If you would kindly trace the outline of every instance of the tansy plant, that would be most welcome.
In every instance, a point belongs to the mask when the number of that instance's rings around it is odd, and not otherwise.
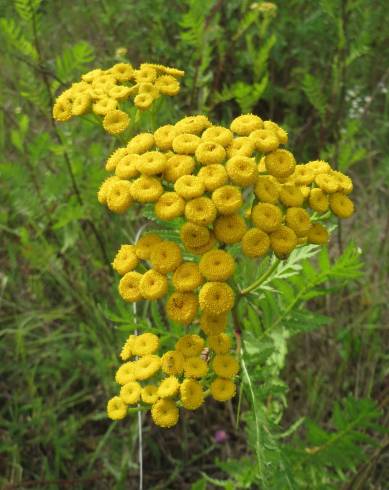
[[[150,332],[128,336],[120,354],[123,363],[116,372],[115,379],[120,388],[107,405],[108,416],[114,420],[122,419],[131,411],[150,409],[154,423],[166,429],[177,424],[180,410],[197,410],[209,396],[220,402],[226,402],[235,396],[239,372],[240,334],[234,307],[262,283],[281,260],[286,262],[293,249],[309,244],[326,245],[330,236],[323,223],[331,213],[340,218],[349,218],[355,208],[349,197],[353,187],[351,179],[342,173],[332,169],[329,163],[318,160],[299,165],[290,151],[283,148],[288,142],[288,133],[275,123],[253,114],[237,116],[228,127],[215,125],[204,115],[190,116],[168,125],[134,135],[108,158],[105,168],[111,174],[102,184],[98,192],[98,201],[112,212],[122,214],[134,206],[153,209],[155,229],[148,230],[134,243],[122,244],[111,265],[120,276],[118,292],[125,302],[162,301],[168,320],[182,326],[182,335],[175,344],[161,350],[159,336]],[[53,109],[54,119],[63,121],[90,111],[103,117],[103,126],[109,134],[122,133],[132,123],[125,109],[131,102],[140,110],[147,110],[159,96],[172,96],[179,93],[182,71],[160,65],[143,64],[135,71],[131,65],[120,63],[107,70],[93,70],[58,97]],[[241,255],[252,259],[254,268],[265,256],[271,256],[271,268],[250,285],[242,289],[234,280]],[[161,223],[173,220],[175,225],[176,241],[163,240]],[[235,318],[235,340],[229,333],[229,322]]]

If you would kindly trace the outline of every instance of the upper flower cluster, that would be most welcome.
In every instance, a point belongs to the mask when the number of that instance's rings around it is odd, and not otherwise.
[[[178,79],[184,75],[183,71],[174,68],[161,65],[143,63],[138,69],[134,69],[130,63],[119,63],[106,70],[95,69],[81,76],[81,81],[74,83],[57,98],[53,108],[53,117],[58,121],[66,121],[75,116],[81,116],[91,111],[97,115],[103,116],[103,127],[109,134],[117,134],[122,132],[128,127],[130,120],[128,114],[119,108],[133,96],[133,103],[138,109],[143,111],[149,109],[154,101],[162,95],[173,96],[177,95],[180,90],[180,84]]]

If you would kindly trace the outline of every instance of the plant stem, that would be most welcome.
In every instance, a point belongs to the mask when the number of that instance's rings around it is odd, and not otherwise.
[[[241,291],[242,296],[247,294],[253,290],[257,288],[264,282],[268,279],[277,268],[280,262],[281,262],[280,259],[276,258],[275,259],[272,265],[255,281],[250,285]]]

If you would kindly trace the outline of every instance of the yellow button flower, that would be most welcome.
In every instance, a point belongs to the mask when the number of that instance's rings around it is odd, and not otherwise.
[[[158,393],[158,387],[155,385],[148,385],[144,387],[143,387],[141,391],[141,398],[144,403],[149,404],[154,404],[158,399],[159,398]]]
[[[330,174],[338,183],[339,187],[338,189],[345,194],[348,194],[352,192],[353,188],[353,184],[351,178],[350,178],[341,172],[335,171],[331,171]]]
[[[57,99],[53,107],[53,118],[57,121],[64,122],[72,118],[72,102],[67,99],[63,98],[61,99]]]
[[[258,228],[250,228],[244,235],[242,239],[241,245],[244,255],[254,258],[264,256],[268,251],[270,247],[270,238],[265,232]]]
[[[227,324],[227,314],[224,313],[219,315],[211,314],[205,311],[203,311],[200,317],[200,324],[201,328],[206,335],[210,336],[217,335],[225,331]]]
[[[100,99],[96,102],[93,104],[92,109],[95,114],[100,115],[104,115],[104,116],[108,113],[115,110],[117,107],[118,101],[112,98],[106,97]]]
[[[318,186],[322,190],[327,193],[334,193],[338,191],[339,189],[339,181],[333,176],[330,174],[324,173],[322,174],[318,174],[315,178],[315,182]]]
[[[184,357],[191,357],[200,355],[203,349],[204,345],[204,340],[199,335],[193,334],[188,334],[180,338],[176,343],[176,351],[181,352]]]
[[[303,205],[304,199],[304,195],[302,192],[301,188],[293,184],[283,184],[280,189],[279,196],[279,200],[286,206],[298,207]]]
[[[178,178],[174,184],[174,188],[177,194],[185,199],[193,199],[201,196],[204,194],[205,188],[203,181],[200,177],[192,175],[185,175]]]
[[[285,178],[293,174],[295,167],[296,163],[294,157],[292,153],[286,150],[278,149],[266,155],[265,162],[266,168],[269,174],[277,178]]]
[[[194,255],[202,255],[212,249],[217,245],[217,242],[215,238],[213,233],[211,231],[208,242],[203,245],[204,246],[195,247],[191,247],[188,245],[186,245],[186,249],[191,253]]]
[[[115,99],[119,101],[124,101],[128,99],[131,93],[131,89],[129,87],[116,85],[111,88],[110,88],[108,93],[109,97]]]
[[[184,371],[185,377],[190,378],[201,378],[207,375],[208,370],[208,366],[206,362],[202,358],[198,357],[187,357],[184,362]]]
[[[188,133],[184,133],[178,135],[174,138],[172,143],[172,147],[175,153],[181,154],[194,155],[196,150],[199,145],[201,141],[199,137],[193,134]],[[177,130],[177,124],[176,127]]]
[[[135,367],[135,366],[134,362],[126,362],[120,366],[115,375],[115,380],[118,384],[123,385],[136,380]]]
[[[201,247],[205,245],[209,242],[210,238],[210,232],[208,228],[204,226],[189,222],[188,223],[184,223],[180,229],[180,237],[185,246],[194,248]]]
[[[82,93],[78,95],[77,95],[74,100],[72,104],[71,110],[73,116],[79,116],[84,114],[89,111],[91,104],[92,99],[90,95],[87,93]]]
[[[148,110],[151,106],[154,100],[154,98],[152,94],[148,93],[139,93],[134,99],[134,104],[139,110],[144,111]]]
[[[231,340],[230,336],[224,333],[219,333],[221,334],[209,336],[208,339],[208,344],[209,348],[215,352],[217,354],[227,354],[231,348]]]
[[[177,131],[173,125],[164,125],[156,130],[154,133],[155,144],[159,149],[163,151],[167,151],[172,149],[172,145],[173,139],[178,135]]]
[[[215,373],[219,376],[223,378],[231,378],[235,376],[239,371],[239,365],[237,360],[233,356],[229,355],[216,355],[213,360],[212,367]]]
[[[309,206],[315,211],[321,213],[325,213],[329,208],[329,202],[328,197],[321,188],[314,188],[310,191],[309,198]]]
[[[227,312],[231,310],[234,304],[235,298],[234,292],[229,285],[223,282],[207,282],[201,287],[199,294],[199,300],[200,308],[208,313],[215,315],[219,315]]]
[[[276,135],[279,140],[280,144],[287,144],[288,140],[288,133],[282,128],[277,124],[272,121],[268,120],[265,120],[263,124],[264,129],[273,131]]]
[[[151,234],[144,235],[138,240],[135,246],[135,252],[137,256],[141,259],[145,260],[149,260],[152,252],[162,240],[162,238],[156,234],[150,233]]]
[[[164,428],[170,428],[176,425],[178,421],[179,417],[179,411],[174,401],[170,399],[161,399],[152,405],[151,411],[151,415],[154,422],[157,426]]]
[[[311,161],[306,164],[305,165],[306,168],[312,171],[315,175],[315,176],[324,173],[330,173],[331,169],[331,167],[328,162],[327,162],[320,160],[314,160],[316,161]]]
[[[314,223],[310,229],[307,236],[308,242],[314,244],[318,245],[322,245],[327,243],[329,239],[329,234],[326,228],[320,224],[318,223]]]
[[[195,380],[191,379],[185,379],[182,383],[180,387],[180,392],[182,405],[185,409],[190,410],[195,410],[199,408],[203,404],[204,400],[204,393],[202,388],[199,382]]]
[[[134,71],[134,70],[131,64],[127,63],[118,63],[111,67],[110,71],[113,76],[119,81],[127,81],[131,79],[133,75]]]
[[[161,366],[161,359],[156,355],[146,355],[134,362],[134,366],[135,374],[137,380],[145,380],[150,378],[156,374],[159,370]]]
[[[193,223],[200,225],[208,225],[212,223],[216,218],[217,212],[215,205],[211,199],[207,197],[198,197],[187,202],[185,208],[185,216],[187,220]]]
[[[294,231],[287,226],[281,225],[278,229],[270,234],[271,247],[275,254],[280,258],[286,258],[293,250],[297,244],[297,237]]]
[[[107,197],[113,183],[121,180],[116,176],[111,176],[113,177],[109,177],[106,179],[104,181],[101,185],[97,194],[98,201],[102,204],[106,204],[107,202]]]
[[[158,89],[161,94],[169,96],[174,96],[178,94],[180,90],[180,84],[173,76],[167,75],[162,75],[156,79],[155,84],[156,88]]]
[[[111,183],[107,192],[107,205],[110,210],[116,213],[120,214],[126,212],[133,202],[131,190],[132,188],[131,183],[125,180],[119,180]]]
[[[127,383],[123,385],[120,391],[120,397],[123,401],[125,404],[130,405],[135,404],[139,402],[141,395],[141,385],[135,381]]]
[[[132,354],[136,356],[143,356],[153,354],[158,350],[159,344],[159,340],[158,336],[149,332],[147,332],[142,334],[134,336],[132,343]]]
[[[155,142],[153,134],[149,133],[140,133],[132,138],[127,145],[128,153],[142,154],[146,152],[151,150],[154,146]]]
[[[105,130],[109,133],[114,135],[121,133],[128,127],[130,120],[129,116],[125,112],[118,110],[113,110],[106,113],[103,122],[103,126]]]
[[[207,280],[212,281],[225,281],[231,277],[235,270],[236,265],[234,259],[231,254],[223,250],[211,250],[203,255],[199,263],[200,272]]]
[[[262,202],[272,203],[273,204],[277,202],[279,195],[279,187],[272,178],[271,176],[259,176],[256,183],[254,192],[258,199]]]
[[[205,141],[211,141],[215,143],[219,144],[224,147],[228,147],[231,143],[233,139],[233,132],[228,129],[221,126],[211,126],[205,130],[201,135],[201,139]]]
[[[174,292],[169,298],[166,304],[166,313],[169,319],[178,323],[181,323],[185,325],[190,324],[194,319],[196,315],[198,306],[198,302],[197,297],[195,294],[187,292]]]
[[[273,131],[265,129],[259,129],[252,132],[249,137],[253,142],[256,148],[259,152],[268,153],[275,150],[279,147],[279,141],[276,135]]]
[[[184,364],[184,357],[181,352],[175,351],[168,351],[162,356],[161,363],[161,367],[163,372],[169,375],[179,375],[183,372]]]
[[[227,244],[231,244],[239,242],[242,238],[245,233],[247,228],[244,219],[240,215],[236,214],[232,214],[225,216],[220,216],[215,220],[214,227],[214,231],[216,239]]]
[[[176,269],[173,275],[172,280],[173,284],[177,291],[186,292],[192,291],[196,289],[201,285],[203,281],[203,277],[200,272],[198,264],[193,262],[184,262]]]
[[[228,175],[232,182],[240,186],[245,187],[252,185],[256,182],[258,173],[257,172],[257,167],[254,159],[239,155],[229,159],[226,164],[226,170]]]
[[[154,202],[158,200],[163,193],[163,187],[160,182],[157,178],[143,175],[138,178],[132,182],[131,187],[131,193],[134,200],[141,203]]]
[[[227,158],[231,158],[238,155],[249,157],[254,153],[255,146],[252,140],[248,137],[237,137],[239,138],[234,138],[230,145],[228,146],[227,151]]]
[[[296,165],[295,170],[291,177],[293,177],[296,184],[299,185],[311,185],[315,177],[315,172],[311,169],[305,165]]]
[[[282,219],[282,214],[280,208],[273,204],[269,203],[258,203],[252,208],[251,218],[255,226],[263,231],[267,233],[272,232],[276,230],[280,227]]]
[[[220,164],[214,164],[208,165],[203,167],[199,170],[198,175],[202,180],[204,184],[206,190],[211,192],[217,189],[222,186],[227,182],[228,178],[227,173],[224,166]]]
[[[332,212],[337,216],[342,219],[349,218],[354,212],[354,205],[352,201],[345,195],[341,193],[337,192],[338,193],[331,194],[329,198],[330,207]]]
[[[306,237],[312,225],[311,224],[310,217],[306,210],[302,208],[298,207],[291,207],[286,210],[285,219],[286,225],[290,228],[296,233],[297,237]]]
[[[136,161],[136,167],[139,172],[147,176],[151,176],[163,173],[167,165],[167,161],[166,157],[163,153],[156,151],[149,151],[142,154]]]
[[[240,209],[243,203],[242,195],[240,191],[237,187],[230,185],[225,185],[215,190],[212,194],[212,199],[217,209],[220,214],[227,215],[235,213]]]
[[[202,115],[198,115],[194,116],[188,116],[182,119],[176,123],[175,127],[179,133],[186,133],[196,135],[200,134],[204,129],[208,128],[211,124],[206,116]]]
[[[139,285],[142,275],[136,271],[132,271],[125,274],[120,280],[118,289],[120,295],[125,301],[130,302],[134,302],[139,301],[143,299],[139,289]]]
[[[199,144],[195,152],[195,156],[198,162],[204,165],[219,164],[223,163],[226,157],[226,152],[223,146],[215,142],[211,141],[207,141]]]
[[[131,179],[140,175],[137,169],[137,162],[141,157],[137,154],[127,154],[120,159],[117,164],[115,170],[115,175],[122,179]]]
[[[134,340],[136,336],[134,335],[130,335],[127,339],[123,346],[120,354],[120,358],[124,361],[127,361],[132,355],[132,348]]]
[[[162,274],[166,274],[175,270],[179,266],[182,261],[182,257],[180,247],[176,243],[168,241],[161,241],[152,251],[150,259],[155,269]]]
[[[137,83],[152,83],[156,80],[157,76],[157,72],[156,69],[150,66],[147,66],[143,64],[140,69],[136,70],[134,70],[133,75]]]
[[[169,376],[161,381],[160,385],[159,385],[157,393],[160,398],[168,398],[173,397],[177,394],[179,390],[180,384],[178,380],[175,376]]]
[[[195,167],[195,163],[194,158],[188,155],[173,155],[168,159],[167,166],[164,173],[164,177],[166,181],[171,182],[176,182],[181,176],[186,175],[190,175]]]
[[[122,158],[129,154],[128,148],[119,148],[113,152],[108,159],[106,163],[105,168],[108,172],[110,172],[114,171],[117,165]]]
[[[236,392],[236,386],[230,379],[220,378],[216,378],[211,384],[211,393],[213,398],[218,401],[225,402],[229,400],[235,396]]]
[[[126,244],[121,246],[114,259],[112,263],[113,268],[121,275],[122,275],[133,270],[137,267],[139,261],[137,256],[135,252],[135,246]]]
[[[231,131],[232,131],[240,136],[247,136],[254,131],[263,127],[263,123],[262,119],[258,116],[251,114],[242,115],[237,117],[231,122],[230,127]]]
[[[185,207],[185,203],[184,199],[175,192],[164,192],[155,204],[154,210],[156,215],[159,219],[168,221],[176,218],[184,214]]]
[[[150,300],[157,300],[163,298],[166,294],[168,290],[168,282],[166,276],[155,270],[151,269],[144,273],[139,283],[139,290],[143,298]]]
[[[107,406],[107,413],[109,418],[113,420],[120,420],[124,418],[127,414],[127,406],[120,397],[116,396],[114,397],[108,401]]]

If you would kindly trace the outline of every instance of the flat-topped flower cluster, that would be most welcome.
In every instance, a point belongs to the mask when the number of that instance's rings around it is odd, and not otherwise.
[[[99,116],[103,116],[103,127],[109,133],[114,135],[121,133],[126,130],[130,122],[130,118],[124,110],[119,110],[127,101],[131,100],[137,109],[143,111],[148,110],[161,95],[174,96],[180,92],[180,83],[178,79],[183,76],[184,72],[175,68],[154,64],[144,63],[140,65],[139,69],[134,69],[130,63],[118,63],[106,70],[95,69],[81,76],[81,80],[63,92],[57,97],[53,109],[53,116],[55,120],[63,122],[77,116],[81,116],[91,112]]]

